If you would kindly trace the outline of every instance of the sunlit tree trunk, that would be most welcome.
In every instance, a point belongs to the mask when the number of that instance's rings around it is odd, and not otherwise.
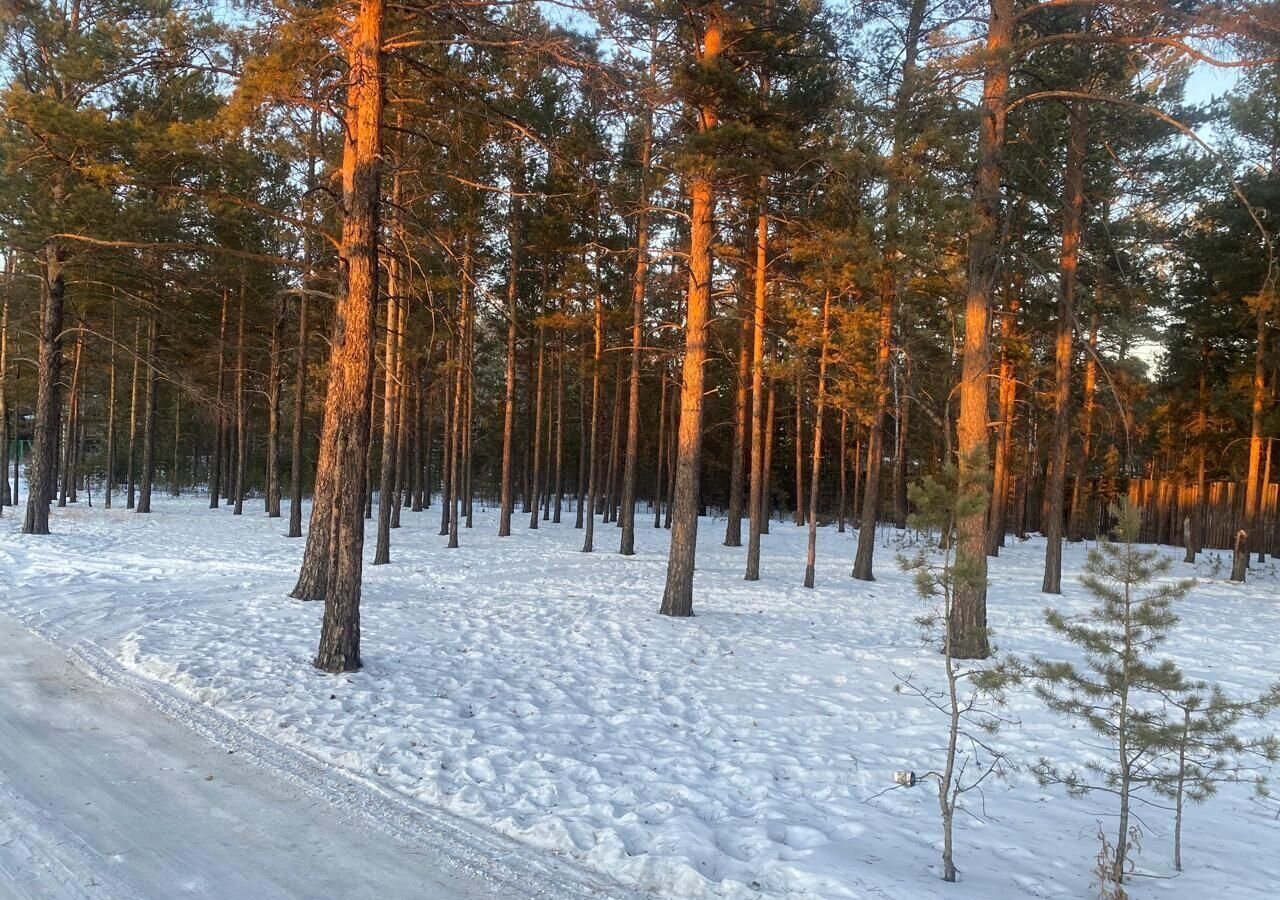
[[[707,352],[707,328],[711,310],[712,249],[714,237],[715,185],[710,167],[703,163],[687,176],[690,201],[690,247],[684,355],[671,538],[665,587],[660,612],[665,615],[683,617],[692,616],[693,580],[697,536],[704,391],[704,368]],[[710,71],[718,65],[722,41],[721,10],[715,5],[707,9],[697,64]],[[717,114],[712,102],[704,101],[698,111],[698,130],[704,134],[716,126]]]
[[[1263,450],[1264,407],[1266,400],[1265,364],[1266,354],[1266,306],[1260,297],[1255,310],[1256,332],[1255,363],[1252,385],[1251,430],[1242,527],[1247,534],[1247,541],[1244,551],[1246,558],[1251,549],[1261,552],[1266,545],[1260,532],[1261,518],[1262,485],[1260,479]]]
[[[948,630],[949,652],[954,659],[984,658],[990,655],[986,608],[987,586],[986,528],[990,478],[988,421],[989,417],[990,323],[993,288],[998,271],[998,230],[1013,17],[1013,0],[991,0],[984,59],[986,63],[980,113],[976,182],[968,245],[968,280],[965,310],[965,331],[957,428],[958,492],[963,514],[957,517],[956,568],[967,575],[956,587]]]
[[[1085,365],[1082,407],[1080,422],[1081,446],[1078,471],[1073,483],[1072,499],[1068,532],[1068,541],[1077,542],[1085,537],[1086,514],[1088,505],[1087,493],[1093,453],[1092,436],[1097,376],[1097,354],[1099,316],[1096,304],[1090,320],[1089,351]]]
[[[518,300],[519,292],[518,279],[520,268],[522,199],[523,185],[523,163],[518,146],[512,149],[513,165],[508,232],[509,253],[510,257],[507,290],[507,313],[506,370],[501,480],[501,500],[499,536],[509,536],[514,502],[512,476],[514,411],[515,403]]]
[[[378,245],[383,106],[381,51],[384,11],[383,0],[362,0],[349,27],[346,128],[342,174],[344,213],[341,252],[345,288],[336,305],[327,390],[307,551],[316,543],[326,561],[317,587],[325,606],[315,666],[324,671],[336,674],[360,669],[360,613],[364,536],[364,511],[375,341],[374,330],[378,293]],[[295,595],[313,597],[317,592],[301,581]]]
[[[1014,359],[1011,348],[1017,329],[1017,317],[1019,312],[1022,276],[1017,272],[1012,280],[1008,305],[1000,321],[1002,339],[999,378],[998,418],[991,508],[989,513],[988,552],[989,556],[997,556],[1005,538],[1008,500],[1011,483],[1010,465],[1013,441],[1013,422],[1016,402],[1017,384]]]

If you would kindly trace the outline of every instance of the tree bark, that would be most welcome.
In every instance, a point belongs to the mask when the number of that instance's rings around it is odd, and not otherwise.
[[[818,503],[822,444],[823,420],[825,408],[825,392],[831,297],[829,289],[824,296],[817,390],[815,406],[810,484],[808,506],[808,542],[804,586],[813,589],[815,582]]]
[[[133,344],[133,361],[131,381],[129,426],[128,457],[126,472],[126,508],[131,510],[136,508],[136,473],[135,469],[136,453],[138,398],[138,385],[142,350],[139,321],[135,319],[135,338]],[[219,436],[218,454],[221,452],[221,440]]]
[[[1087,491],[1092,461],[1092,434],[1097,376],[1096,352],[1097,354],[1099,314],[1096,305],[1091,315],[1089,343],[1089,353],[1086,360],[1081,418],[1080,422],[1081,448],[1078,471],[1074,479],[1068,532],[1068,541],[1079,542],[1086,536]]]
[[[1250,549],[1260,550],[1265,546],[1259,532],[1262,493],[1260,479],[1263,445],[1264,406],[1266,398],[1265,361],[1266,355],[1266,307],[1260,298],[1255,311],[1256,331],[1255,365],[1252,383],[1251,428],[1242,529],[1248,534],[1244,554],[1246,568]]]
[[[294,410],[291,441],[290,488],[290,510],[288,538],[302,537],[303,461],[304,422],[306,405],[308,330],[308,298],[305,292],[299,300],[299,317],[295,367]]]
[[[282,494],[280,464],[281,444],[282,340],[285,317],[285,306],[282,298],[277,298],[273,310],[267,377],[267,420],[265,510],[269,518],[279,518],[281,514],[281,500]]]
[[[986,608],[987,584],[986,529],[990,474],[988,422],[989,418],[990,320],[992,295],[999,262],[997,243],[1013,23],[1013,0],[991,0],[984,58],[988,61],[984,79],[977,155],[978,165],[968,246],[968,282],[965,313],[965,332],[958,423],[958,493],[964,514],[957,517],[956,568],[967,575],[956,587],[948,633],[949,653],[954,659],[985,658],[990,655]]]
[[[846,530],[847,482],[847,411],[841,409],[838,456],[839,475],[838,522],[838,533],[844,534]]]
[[[546,347],[546,332],[545,323],[539,325],[536,376],[536,387],[532,473],[532,498],[529,527],[535,531],[538,527],[543,476],[542,469],[543,463],[542,452],[545,361]],[[544,304],[542,312],[544,318],[546,313],[544,292]]]
[[[53,497],[58,434],[61,414],[61,392],[62,338],[65,296],[65,284],[62,249],[56,244],[50,243],[44,249],[45,268],[43,281],[41,318],[38,337],[37,392],[32,448],[30,454],[30,480],[22,533],[42,535],[49,533],[49,508]]]
[[[66,427],[66,438],[63,442],[61,487],[57,505],[63,509],[69,502],[76,502],[76,465],[78,440],[77,435],[80,413],[80,378],[83,349],[83,330],[78,329],[75,343]]]
[[[109,375],[106,430],[105,469],[104,509],[112,509],[112,499],[116,483],[115,477],[116,439],[116,405],[117,383],[116,348],[116,322],[115,309],[113,304],[112,313],[111,339],[109,358]]]
[[[381,50],[384,13],[383,0],[362,0],[351,24],[348,52],[347,124],[342,173],[344,211],[341,253],[346,285],[335,310],[335,332],[330,356],[329,379],[307,551],[314,541],[326,560],[322,591],[325,607],[315,667],[332,674],[360,669],[360,601],[363,565],[365,480],[374,362],[374,323],[378,292],[378,246],[383,104]],[[299,579],[302,595],[314,595]]]
[[[236,396],[236,448],[234,486],[234,515],[242,515],[246,489],[248,457],[248,397],[246,379],[247,360],[246,351],[246,316],[247,288],[243,278],[241,279],[237,340],[235,386]]]
[[[636,223],[636,259],[632,282],[632,344],[630,362],[626,447],[620,515],[621,532],[619,553],[625,556],[634,555],[636,489],[640,436],[640,371],[644,333],[643,322],[649,260],[648,256],[650,203],[649,174],[652,140],[652,107],[648,107],[644,120],[640,151],[640,177],[639,206]],[[650,79],[653,80],[655,61],[651,56]]]
[[[595,513],[599,476],[599,430],[601,387],[601,371],[603,364],[603,341],[604,319],[603,292],[600,283],[600,262],[597,258],[593,327],[594,341],[590,411],[589,437],[586,446],[589,457],[587,473],[587,494],[585,508],[583,552],[592,552]],[[580,503],[580,517],[584,514]]]
[[[155,464],[156,435],[157,391],[158,384],[157,361],[158,323],[153,313],[148,320],[147,348],[145,362],[145,385],[142,417],[143,421],[142,452],[138,498],[136,513],[150,514]]]
[[[773,450],[775,437],[776,392],[771,379],[766,384],[766,408],[765,425],[766,433],[764,445],[761,527],[762,534],[769,534],[772,506],[772,490],[771,483]]]
[[[383,359],[384,376],[382,438],[379,477],[379,497],[375,555],[372,564],[382,565],[390,562],[389,550],[392,509],[398,502],[394,495],[398,425],[397,420],[400,387],[398,378],[400,345],[398,341],[400,326],[401,289],[399,263],[394,252],[387,257],[388,282]],[[393,210],[399,206],[399,175],[392,178]],[[391,212],[392,218],[398,218],[397,213]]]
[[[793,515],[796,526],[803,527],[806,519],[804,508],[803,447],[802,392],[801,373],[797,368],[794,390],[795,394],[794,417],[794,443],[795,459],[794,463],[795,479],[795,497]]]
[[[703,165],[691,172],[688,179],[690,202],[690,248],[684,355],[672,530],[666,581],[660,612],[665,615],[683,617],[692,616],[693,580],[696,546],[702,437],[702,422],[707,331],[711,310],[712,257],[716,196],[711,167]],[[697,62],[703,69],[712,70],[718,64],[723,36],[720,8],[712,6],[708,11]],[[717,114],[712,101],[703,101],[698,111],[698,131],[704,134],[716,126]]]
[[[510,536],[514,500],[512,479],[514,414],[516,375],[516,358],[520,260],[523,177],[523,162],[518,145],[512,148],[512,189],[509,196],[510,214],[508,236],[510,258],[507,291],[507,313],[506,370],[501,480],[501,508],[498,536]]]
[[[1010,466],[1013,438],[1013,426],[1017,389],[1015,366],[1011,345],[1016,338],[1022,279],[1021,273],[1017,273],[1012,280],[1008,307],[1000,321],[1001,341],[999,379],[998,419],[992,497],[988,527],[988,555],[995,557],[1004,544],[1010,483]]]
[[[768,501],[765,484],[768,464],[765,459],[766,430],[763,423],[765,398],[764,369],[764,337],[766,313],[768,245],[767,178],[762,177],[758,184],[759,206],[757,217],[754,280],[751,364],[750,484],[748,502],[748,547],[744,580],[751,581],[759,580],[761,535],[768,532]]]
[[[890,359],[892,335],[894,293],[887,285],[882,285],[880,296],[879,321],[879,333],[876,368],[876,404],[869,432],[858,539],[852,578],[865,581],[874,581],[873,562],[883,454],[883,441],[890,389]]]
[[[1066,473],[1072,425],[1071,402],[1071,384],[1074,350],[1075,297],[1078,280],[1079,255],[1083,232],[1084,178],[1087,132],[1087,109],[1083,103],[1075,102],[1069,108],[1069,130],[1064,183],[1060,300],[1055,356],[1054,424],[1046,485],[1047,501],[1047,518],[1043,528],[1046,538],[1046,553],[1042,592],[1061,594],[1062,545],[1064,534]]]

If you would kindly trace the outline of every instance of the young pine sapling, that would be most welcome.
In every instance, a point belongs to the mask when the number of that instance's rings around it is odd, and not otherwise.
[[[1157,656],[1158,649],[1169,639],[1179,620],[1172,607],[1194,587],[1195,581],[1164,581],[1172,560],[1158,550],[1136,545],[1141,512],[1125,501],[1111,510],[1116,522],[1115,537],[1089,552],[1081,583],[1098,602],[1086,616],[1070,620],[1056,609],[1045,610],[1049,629],[1083,650],[1083,665],[1034,657],[1030,667],[1037,695],[1051,709],[1078,720],[1097,736],[1105,753],[1088,762],[1056,763],[1043,759],[1034,768],[1041,785],[1059,784],[1075,798],[1097,793],[1115,796],[1117,821],[1113,840],[1104,834],[1102,843],[1109,862],[1099,866],[1101,895],[1122,900],[1140,833],[1135,804],[1159,805],[1150,795],[1176,800],[1179,863],[1182,800],[1206,798],[1216,783],[1240,774],[1240,756],[1250,750],[1273,754],[1270,740],[1251,744],[1234,736],[1235,725],[1246,715],[1260,713],[1272,703],[1270,697],[1247,704],[1233,704],[1201,682],[1189,680],[1172,660]]]
[[[930,477],[911,487],[912,527],[937,538],[936,544],[927,540],[913,557],[898,557],[901,569],[913,573],[916,590],[933,608],[916,619],[923,631],[926,643],[941,650],[945,683],[941,688],[925,683],[913,675],[898,675],[897,692],[914,695],[942,714],[947,723],[945,755],[940,769],[925,773],[920,779],[935,779],[943,836],[943,880],[954,883],[958,872],[954,858],[953,826],[957,812],[965,811],[962,801],[966,794],[980,790],[989,778],[1002,776],[1006,766],[1006,755],[989,741],[1009,719],[1004,713],[1004,689],[1012,679],[1009,668],[991,659],[977,663],[953,657],[947,640],[956,592],[983,576],[956,560],[952,532],[957,518],[965,513],[964,503],[981,502],[981,498],[961,499],[956,489],[955,467],[948,467],[941,480]],[[918,777],[910,774],[905,783],[914,784]]]

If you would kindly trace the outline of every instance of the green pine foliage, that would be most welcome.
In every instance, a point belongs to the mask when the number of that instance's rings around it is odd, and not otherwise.
[[[1099,752],[1086,759],[1064,764],[1043,759],[1033,768],[1042,785],[1062,785],[1070,796],[1109,795],[1115,799],[1117,822],[1113,834],[1103,834],[1109,863],[1099,867],[1100,891],[1104,897],[1126,897],[1123,886],[1134,870],[1133,854],[1141,831],[1135,805],[1168,809],[1167,799],[1176,801],[1177,862],[1179,866],[1182,800],[1202,801],[1211,796],[1219,782],[1238,779],[1246,754],[1275,758],[1275,739],[1244,740],[1235,731],[1244,717],[1261,715],[1275,705],[1274,691],[1256,701],[1232,702],[1219,689],[1188,678],[1172,659],[1159,654],[1180,622],[1174,606],[1196,586],[1193,580],[1168,580],[1173,558],[1155,548],[1136,544],[1141,512],[1126,502],[1112,508],[1116,535],[1089,552],[1081,583],[1097,602],[1086,616],[1070,618],[1054,608],[1044,613],[1051,631],[1083,652],[1083,664],[1033,657],[1029,668],[1035,694],[1052,710],[1074,720],[1094,734]]]

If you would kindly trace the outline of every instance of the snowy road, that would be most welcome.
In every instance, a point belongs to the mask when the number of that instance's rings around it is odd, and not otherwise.
[[[251,763],[212,745],[130,693],[98,682],[81,673],[60,650],[33,635],[13,620],[0,617],[0,686],[0,898],[143,898],[161,900],[186,896],[267,900],[313,896],[463,900],[506,895],[492,884],[441,859],[427,847],[406,845],[366,828]]]

